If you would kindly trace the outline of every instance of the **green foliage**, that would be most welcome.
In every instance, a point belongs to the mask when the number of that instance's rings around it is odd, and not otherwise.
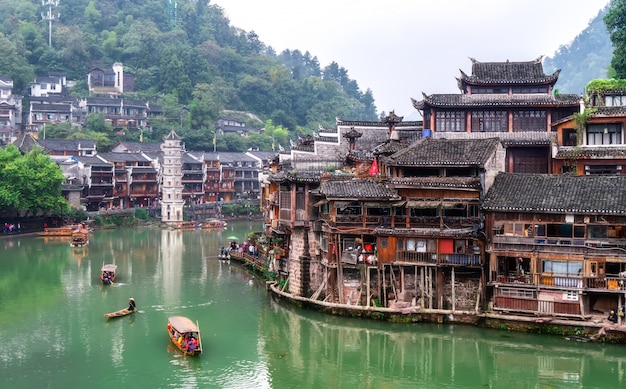
[[[287,50],[278,55],[254,33],[232,27],[220,6],[207,2],[178,0],[175,11],[171,1],[114,1],[72,0],[62,1],[53,10],[63,16],[52,24],[52,47],[48,46],[48,24],[41,22],[42,5],[29,0],[0,0],[4,18],[0,26],[0,73],[14,79],[14,94],[24,94],[37,75],[45,75],[52,71],[67,73],[67,79],[78,82],[70,94],[75,97],[89,97],[84,75],[94,66],[108,67],[115,62],[122,62],[126,70],[135,75],[134,88],[156,105],[167,100],[163,120],[151,120],[152,130],[146,132],[147,140],[160,141],[169,130],[183,128],[187,147],[211,149],[215,121],[224,109],[253,112],[264,119],[271,119],[280,130],[274,135],[275,143],[287,148],[289,138],[294,139],[297,128],[315,132],[319,125],[334,126],[336,116],[348,119],[377,120],[372,91],[362,92],[355,80],[350,79],[347,70],[334,61],[322,71],[318,60],[312,53]],[[120,134],[98,118],[89,118],[85,130],[76,132],[96,140],[99,151],[123,137],[137,138],[137,134]],[[259,138],[241,145],[234,141],[225,142],[223,146],[229,150],[245,149],[260,140],[256,146],[262,149],[271,149],[269,138]],[[69,137],[64,131],[50,133],[49,137]],[[184,104],[190,110],[181,118],[178,111]],[[89,131],[106,135],[99,137]]]
[[[604,17],[604,21],[614,47],[613,54],[611,61],[611,66],[615,73],[615,77],[621,79],[626,79],[626,0],[612,0]]]
[[[585,109],[582,113],[578,113],[578,112],[574,114],[574,118],[577,135],[577,146],[581,143],[583,138],[583,134],[586,127],[586,124],[590,116],[598,110],[596,109]]]
[[[142,208],[136,208],[135,211],[135,217],[138,219],[142,220],[146,220],[150,219],[146,209]]]
[[[35,148],[23,156],[14,145],[10,144],[0,151],[0,209],[12,211],[25,216],[44,214],[62,214],[70,209],[68,203],[61,194],[61,186],[65,179],[58,165],[54,162],[39,148]]]
[[[587,94],[590,95],[596,93],[601,93],[612,90],[626,89],[626,79],[595,79],[588,83],[585,89]]]
[[[87,219],[89,217],[88,216],[87,212],[82,209],[75,208],[71,208],[66,212],[61,216],[63,216],[67,218],[76,220],[77,222],[81,222]]]

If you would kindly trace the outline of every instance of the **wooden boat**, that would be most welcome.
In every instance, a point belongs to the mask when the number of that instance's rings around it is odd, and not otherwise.
[[[200,332],[198,324],[191,321],[189,318],[181,316],[168,317],[168,323],[167,328],[169,336],[173,344],[181,351],[185,353],[185,355],[197,355],[202,353],[202,344]]]
[[[71,236],[72,238],[70,245],[72,247],[83,247],[89,244],[88,236],[88,230],[86,229],[80,229],[74,231]]]
[[[114,312],[108,313],[103,316],[106,318],[115,318],[125,316],[131,314],[135,312],[135,310],[130,310],[127,308],[125,308]]]
[[[74,225],[70,225],[66,226],[53,228],[45,228],[43,232],[39,232],[36,234],[40,236],[51,237],[71,237],[74,231],[76,231],[78,226]]]
[[[176,228],[179,229],[195,229],[198,227],[198,223],[191,221],[185,221],[176,225]]]
[[[116,318],[128,315],[134,313],[136,310],[135,303],[133,298],[131,298],[129,302],[130,303],[129,308],[125,308],[117,311],[105,314],[104,313],[104,317],[108,319],[111,318]],[[135,309],[129,309],[130,307],[131,306]]]
[[[116,277],[117,273],[117,265],[113,264],[105,264],[101,269],[101,271],[100,278],[103,284],[107,285],[112,284]]]
[[[206,229],[211,229],[220,230],[226,228],[227,223],[224,221],[217,219],[212,219],[202,223],[199,228]]]

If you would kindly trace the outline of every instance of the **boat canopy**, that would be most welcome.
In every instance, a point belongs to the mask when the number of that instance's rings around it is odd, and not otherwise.
[[[106,264],[102,266],[101,272],[106,272],[104,271],[116,273],[117,265],[113,264]]]
[[[174,316],[167,319],[174,329],[175,329],[180,333],[199,332],[199,330],[195,323],[190,320],[189,318],[181,316]]]

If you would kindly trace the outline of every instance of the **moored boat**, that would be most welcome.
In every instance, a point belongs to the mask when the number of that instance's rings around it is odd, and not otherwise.
[[[167,327],[169,336],[173,344],[181,351],[185,353],[185,355],[197,355],[202,353],[202,344],[200,332],[197,322],[195,323],[188,318],[183,316],[174,316],[168,318],[168,323]]]
[[[217,219],[211,219],[204,222],[200,225],[200,228],[205,229],[213,229],[220,230],[226,228],[227,224],[225,221]]]
[[[72,232],[70,246],[73,247],[83,247],[89,244],[88,233],[89,231],[86,229],[80,229]]]
[[[73,232],[77,230],[77,225],[68,225],[68,226],[49,228],[45,228],[43,232],[39,232],[36,234],[40,236],[51,237],[72,237]]]
[[[135,303],[134,298],[130,298],[129,303],[129,307],[113,312],[105,314],[104,315],[105,318],[115,318],[125,316],[133,313],[136,311],[136,307]]]
[[[107,285],[112,284],[115,279],[117,275],[117,265],[113,264],[105,264],[101,269],[101,271],[100,278],[103,284]]]

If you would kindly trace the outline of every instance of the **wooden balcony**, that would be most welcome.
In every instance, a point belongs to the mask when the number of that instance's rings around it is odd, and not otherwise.
[[[626,290],[626,279],[613,276],[603,277],[585,277],[571,276],[551,275],[547,273],[531,274],[519,274],[514,272],[506,274],[496,274],[494,282],[500,284],[513,284],[518,285],[522,284],[529,285],[541,286],[550,288],[580,290],[597,290],[620,291]]]
[[[399,251],[396,253],[396,261],[400,262],[419,263],[442,265],[478,266],[481,266],[481,256],[477,254],[439,254],[432,252]]]
[[[552,238],[542,237],[531,238],[518,236],[500,235],[493,236],[493,251],[513,251],[524,252],[537,251],[545,253],[574,254],[572,255],[589,256],[623,257],[626,262],[626,243],[624,240],[607,238],[602,240],[592,239]]]

